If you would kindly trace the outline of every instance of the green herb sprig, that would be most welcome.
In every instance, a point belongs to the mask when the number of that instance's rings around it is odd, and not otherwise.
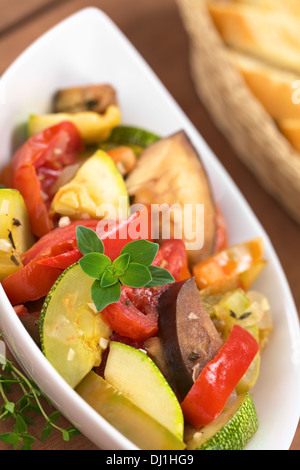
[[[112,262],[109,257],[104,254],[104,245],[102,241],[94,231],[88,228],[79,225],[76,230],[78,248],[83,256],[79,262],[84,273],[95,280],[91,289],[91,296],[96,308],[99,312],[112,303],[118,302],[121,296],[121,285],[136,288],[146,287],[151,288],[175,282],[175,280],[171,273],[165,269],[152,265],[159,249],[159,245],[142,239],[129,242],[121,251],[120,256]]]
[[[0,395],[3,403],[0,409],[0,422],[10,419],[14,422],[13,431],[0,434],[0,441],[13,446],[14,449],[31,450],[33,445],[37,441],[36,437],[30,434],[28,425],[34,425],[35,423],[32,417],[33,414],[38,414],[43,416],[45,420],[45,425],[41,433],[40,441],[43,442],[49,437],[54,429],[62,433],[62,437],[64,441],[69,441],[73,435],[81,434],[76,428],[72,427],[64,429],[56,424],[61,415],[59,411],[55,411],[48,416],[42,404],[42,399],[45,399],[48,404],[52,406],[50,402],[33,381],[29,379],[15,366],[13,362],[0,355],[1,368],[0,381]],[[21,390],[21,396],[17,402],[13,402],[8,398],[13,386],[19,386]],[[0,334],[0,338],[4,335]]]

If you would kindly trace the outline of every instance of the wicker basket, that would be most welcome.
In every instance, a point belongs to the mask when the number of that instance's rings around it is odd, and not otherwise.
[[[275,123],[248,88],[240,74],[231,63],[228,57],[227,51],[211,19],[206,7],[205,0],[176,0],[186,29],[190,38],[190,57],[191,71],[198,95],[211,114],[215,123],[232,145],[236,153],[257,177],[263,186],[272,196],[276,198],[296,221],[300,224],[300,156],[292,147],[278,129]]]

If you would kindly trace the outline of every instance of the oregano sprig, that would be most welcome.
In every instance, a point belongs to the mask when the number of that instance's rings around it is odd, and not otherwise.
[[[94,231],[88,228],[79,225],[76,230],[78,248],[83,256],[80,260],[79,263],[84,273],[95,280],[91,289],[91,296],[97,310],[101,311],[107,306],[118,301],[121,296],[121,285],[136,288],[146,287],[151,288],[175,282],[175,280],[171,273],[165,269],[152,265],[159,248],[158,244],[143,239],[131,241],[123,247],[119,256],[112,262],[109,257],[104,254],[105,249],[102,241]]]

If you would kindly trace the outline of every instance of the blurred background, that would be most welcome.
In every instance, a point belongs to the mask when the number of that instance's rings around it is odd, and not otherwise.
[[[288,204],[282,203],[276,195],[270,193],[270,186],[267,180],[256,174],[260,161],[256,164],[247,162],[245,155],[240,155],[235,144],[222,126],[222,118],[218,122],[216,111],[209,110],[209,104],[201,99],[201,91],[195,85],[195,68],[192,76],[190,64],[191,38],[186,29],[187,23],[184,23],[181,9],[184,3],[173,0],[95,0],[92,3],[82,0],[0,0],[0,76],[10,64],[28,45],[56,23],[82,8],[89,6],[98,7],[110,17],[129,39],[145,59],[210,146],[229,173],[245,197],[268,234],[277,252],[291,287],[298,311],[300,310],[300,291],[298,287],[300,271],[298,246],[300,238],[300,227],[297,212],[293,213],[293,207],[299,207],[300,199],[295,196],[295,192],[290,195]],[[62,443],[59,436],[54,435],[46,445],[56,449],[70,448],[70,444],[78,449],[94,449],[94,446],[81,436],[75,437],[71,444]],[[275,135],[283,145],[282,150],[289,149],[285,156],[292,162],[297,157],[287,142],[282,143],[282,136]],[[291,450],[300,450],[300,430],[297,431]],[[221,36],[217,45],[221,47],[226,38]],[[252,147],[253,158],[261,156],[255,154],[255,147]],[[268,119],[269,117],[259,115],[259,119]],[[205,35],[201,36],[205,47]],[[268,143],[264,140],[264,146],[268,148]],[[220,115],[224,114],[224,110],[219,110]],[[255,107],[255,112],[263,112]],[[295,191],[300,188],[295,183]],[[273,125],[268,122],[269,129]],[[281,183],[276,180],[279,188]],[[217,35],[217,29],[212,33]]]

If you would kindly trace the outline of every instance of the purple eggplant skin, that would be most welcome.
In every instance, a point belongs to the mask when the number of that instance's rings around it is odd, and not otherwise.
[[[223,344],[223,342],[215,326],[208,313],[203,306],[197,286],[194,277],[187,280],[171,284],[162,294],[159,299],[158,308],[158,323],[159,335],[162,345],[165,357],[174,386],[176,395],[183,400],[204,368],[215,356]]]

